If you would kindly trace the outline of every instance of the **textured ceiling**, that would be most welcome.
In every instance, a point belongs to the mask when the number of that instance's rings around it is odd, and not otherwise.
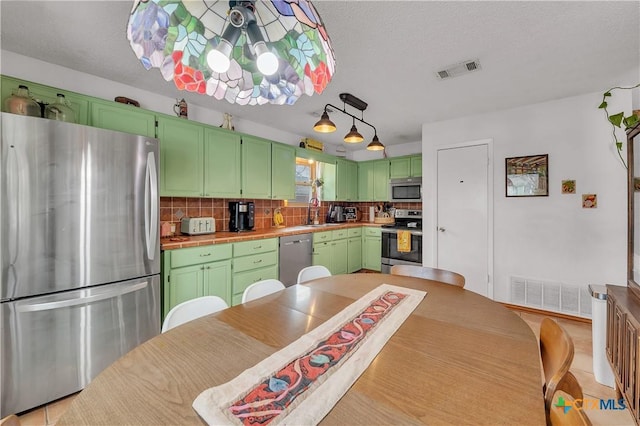
[[[338,131],[328,136],[314,133],[311,128],[317,118],[311,114],[320,111],[327,102],[342,106],[337,94],[348,91],[369,103],[363,118],[376,127],[381,141],[386,145],[421,141],[421,124],[551,100],[591,92],[603,91],[613,85],[637,83],[640,51],[640,3],[636,1],[497,2],[369,1],[314,1],[332,40],[337,60],[336,75],[323,94],[300,98],[294,106],[237,106],[205,96],[180,91],[162,78],[158,70],[145,71],[131,50],[126,39],[126,25],[133,1],[13,1],[1,0],[1,48],[174,98],[184,96],[187,102],[308,137],[338,145],[352,124],[346,115],[333,114],[331,118],[338,126]],[[438,80],[436,72],[450,65],[472,59],[479,59],[481,71],[447,80]],[[370,127],[362,125],[358,128],[368,142],[372,136]],[[363,149],[359,144],[346,149]],[[628,81],[630,74],[636,81]]]

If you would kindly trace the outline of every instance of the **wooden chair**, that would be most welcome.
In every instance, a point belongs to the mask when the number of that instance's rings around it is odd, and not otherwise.
[[[206,315],[214,313],[224,309],[228,308],[227,303],[221,298],[217,296],[204,296],[180,303],[171,309],[164,320],[162,328],[162,333],[180,325]]]
[[[574,355],[574,345],[568,333],[555,321],[549,318],[544,318],[541,323],[540,330],[540,351],[545,380],[543,387],[543,391],[545,402],[545,409],[549,420],[550,411],[556,390],[568,391],[576,395],[574,399],[582,399],[582,392],[578,383],[574,376],[569,371]]]
[[[592,424],[582,407],[583,393],[580,384],[572,373],[568,371],[558,385],[547,417],[549,423],[553,426],[591,426]],[[562,397],[564,404],[560,403],[560,397]],[[570,407],[565,412],[565,405]]]
[[[465,284],[465,278],[460,274],[451,271],[428,267],[424,267],[412,265],[392,265],[390,272],[394,275],[399,275],[408,276],[438,281],[464,288]]]
[[[11,414],[0,420],[0,426],[20,426],[20,423],[21,424],[19,419],[15,414]]]
[[[274,279],[267,279],[265,280],[259,281],[247,287],[244,292],[242,298],[242,303],[244,303],[263,297],[281,290],[285,289],[284,284],[278,280]]]
[[[312,266],[306,267],[299,271],[297,279],[297,284],[299,284],[312,280],[320,278],[327,277],[332,275],[328,268],[324,267],[326,266],[319,265]]]

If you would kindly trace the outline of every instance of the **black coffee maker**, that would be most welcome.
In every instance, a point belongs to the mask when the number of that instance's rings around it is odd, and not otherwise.
[[[234,202],[229,202],[229,214],[230,212],[229,229],[231,232],[250,231],[254,229],[254,217],[255,211],[254,202],[232,201]]]

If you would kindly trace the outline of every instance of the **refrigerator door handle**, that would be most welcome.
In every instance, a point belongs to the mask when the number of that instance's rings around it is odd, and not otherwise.
[[[19,198],[20,190],[20,170],[17,150],[11,145],[7,155],[7,171],[6,171],[8,199],[11,201],[7,210],[7,219],[8,239],[9,264],[13,265],[18,261],[20,234],[19,236],[20,226],[20,202]]]
[[[147,158],[147,162],[145,184],[145,200],[144,204],[145,212],[145,235],[148,259],[153,260],[155,256],[155,246],[157,242],[158,232],[158,191],[157,170],[155,160],[154,152],[149,152]]]
[[[92,296],[68,299],[59,301],[40,303],[19,305],[16,309],[19,312],[32,312],[50,310],[88,304],[107,299],[113,298],[144,289],[149,285],[147,281],[128,286],[124,289],[115,290]]]

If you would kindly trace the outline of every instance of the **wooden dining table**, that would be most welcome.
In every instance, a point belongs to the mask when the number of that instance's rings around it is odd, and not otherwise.
[[[431,280],[375,273],[360,273],[328,277],[289,287],[277,293],[194,320],[151,339],[125,355],[101,373],[75,399],[59,421],[59,425],[120,425],[124,424],[171,425],[204,424],[192,406],[194,399],[204,390],[227,382],[321,324],[382,283],[426,291],[427,295],[389,340],[368,367],[320,423],[329,425],[472,424],[545,425],[545,418],[539,350],[535,334],[519,316],[494,301],[458,287]]]

